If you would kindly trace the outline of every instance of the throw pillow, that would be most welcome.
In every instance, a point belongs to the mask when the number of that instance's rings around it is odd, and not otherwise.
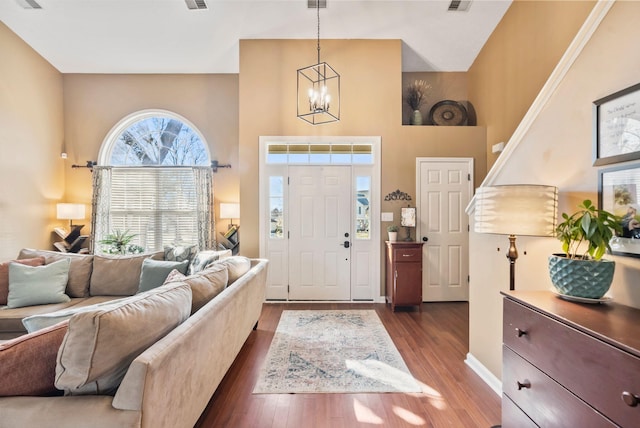
[[[228,270],[228,285],[232,284],[239,278],[248,272],[251,268],[251,261],[249,258],[242,256],[234,256],[215,262],[226,266]]]
[[[183,261],[187,260],[190,262],[194,258],[198,251],[198,245],[179,246],[181,245],[173,245],[169,246],[164,246],[164,260],[171,261]]]
[[[181,281],[186,278],[186,275],[182,273],[176,269],[173,269],[169,274],[165,280],[163,285],[169,283]]]
[[[229,250],[218,251],[212,250],[207,250],[203,251],[199,251],[194,258],[191,263],[189,267],[189,275],[191,275],[201,271],[209,265],[214,262],[226,258],[231,257],[233,251]]]
[[[190,262],[187,260],[181,262],[173,261],[165,261],[149,259],[145,259],[142,264],[138,293],[150,290],[162,285],[171,271],[175,269],[184,274],[187,270]]]
[[[60,393],[54,385],[57,352],[67,331],[68,322],[63,322],[31,334],[24,335],[0,344],[0,396],[32,396],[55,395]]]
[[[67,308],[61,310],[28,316],[22,319],[22,323],[26,329],[28,333],[31,333],[56,324],[62,321],[67,320],[77,313],[84,312],[112,305],[116,305],[129,298],[130,297],[124,297],[126,298],[117,299],[91,305]]]
[[[9,290],[7,304],[8,308],[13,308],[36,305],[69,302],[70,298],[64,293],[67,283],[70,264],[70,259],[63,259],[48,265],[38,266],[33,267],[17,263],[10,263],[9,268]]]
[[[225,289],[228,279],[227,266],[215,263],[198,273],[187,277],[182,280],[191,287],[192,295],[192,301],[191,314],[193,314]]]
[[[76,314],[69,321],[69,329],[58,352],[56,370],[55,386],[65,391],[65,395],[114,394],[133,360],[150,346],[159,340],[189,317],[191,306],[191,289],[185,282],[160,287],[129,298],[119,305],[110,306]]]
[[[18,255],[18,259],[23,259],[41,256],[45,257],[45,264],[49,264],[64,259],[69,259],[71,263],[69,271],[69,277],[65,293],[71,297],[88,297],[90,280],[92,273],[94,255],[63,253],[54,251],[44,250],[22,249]]]
[[[30,266],[40,266],[45,264],[45,257],[37,257],[33,258],[19,260],[14,260],[6,262],[0,264],[0,305],[7,305],[7,300],[9,288],[9,280],[8,276],[9,264],[13,262],[24,264]]]
[[[138,290],[143,261],[150,257],[157,260],[163,258],[163,251],[152,254],[125,256],[94,256],[94,261],[93,272],[90,282],[90,295],[95,296],[130,296],[136,294]]]

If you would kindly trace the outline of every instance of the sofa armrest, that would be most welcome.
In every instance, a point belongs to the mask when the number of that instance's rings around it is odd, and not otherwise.
[[[31,427],[49,428],[91,426],[93,428],[131,428],[140,426],[141,412],[117,410],[112,407],[112,396],[70,396],[48,397],[4,397],[0,398],[0,428]]]

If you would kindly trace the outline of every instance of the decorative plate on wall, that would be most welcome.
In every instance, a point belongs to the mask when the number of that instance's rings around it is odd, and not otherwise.
[[[444,100],[437,103],[431,108],[429,117],[431,122],[435,125],[446,126],[457,126],[464,125],[466,122],[468,117],[466,108],[460,102],[449,100]]]

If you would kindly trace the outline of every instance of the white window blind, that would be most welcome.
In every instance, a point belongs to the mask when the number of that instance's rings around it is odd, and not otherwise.
[[[192,168],[162,168],[146,167],[144,168],[113,168],[111,176],[111,185],[109,213],[109,226],[111,230],[127,230],[137,235],[132,242],[143,247],[148,251],[160,250],[167,244],[198,244],[198,198],[196,177]]]

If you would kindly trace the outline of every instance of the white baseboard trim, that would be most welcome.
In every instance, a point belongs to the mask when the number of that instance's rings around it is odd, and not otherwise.
[[[498,396],[502,397],[502,382],[491,372],[477,359],[470,353],[467,353],[465,363],[487,384]]]

